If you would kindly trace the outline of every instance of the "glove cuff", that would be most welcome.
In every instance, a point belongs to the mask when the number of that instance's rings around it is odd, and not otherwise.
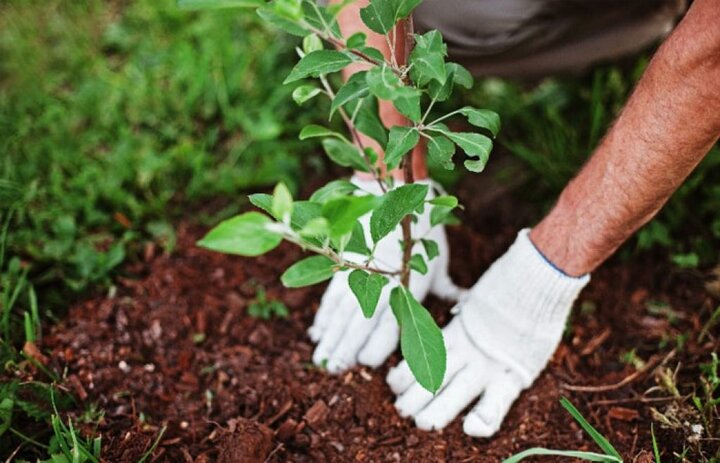
[[[365,192],[375,195],[381,195],[383,193],[376,179],[372,178],[362,178],[357,175],[353,175],[349,181]],[[429,190],[428,197],[434,197],[434,191],[437,187],[437,184],[430,178],[426,178],[422,179],[416,180],[414,183],[429,185]],[[396,188],[405,184],[404,180],[398,179],[394,179],[393,185],[392,189]]]
[[[556,347],[573,303],[580,292],[590,280],[589,274],[581,277],[572,277],[565,274],[542,255],[529,238],[529,229],[523,229],[518,234],[516,240],[506,253],[495,262],[471,290],[470,303],[465,305],[460,315],[469,338],[483,351],[512,367],[530,384],[545,365],[538,358],[525,359],[528,347],[537,351],[530,356],[547,356],[546,362]]]

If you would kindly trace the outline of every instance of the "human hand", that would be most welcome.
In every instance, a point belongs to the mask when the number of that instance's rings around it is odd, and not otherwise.
[[[308,331],[310,338],[318,344],[313,355],[313,362],[317,365],[325,365],[329,373],[338,373],[354,366],[358,363],[372,367],[380,366],[398,346],[399,329],[389,304],[389,285],[383,289],[374,315],[369,319],[364,316],[355,297],[348,285],[348,272],[339,272],[332,279],[322,299],[313,324]],[[431,239],[437,243],[440,254],[432,260],[428,259],[423,247],[418,245],[415,252],[423,255],[428,268],[425,275],[413,271],[410,281],[410,290],[418,301],[422,301],[429,292],[442,298],[458,300],[465,291],[457,287],[451,280],[448,274],[449,251],[444,229],[441,225],[430,227],[430,207],[426,207],[423,213],[418,215],[418,221],[412,225],[412,237]],[[399,227],[377,243],[373,265],[379,268],[389,270],[402,268],[402,252],[398,242],[402,240],[401,228]],[[352,182],[367,193],[380,194],[379,187],[375,181],[353,178]],[[366,256],[347,253],[343,257],[351,262],[362,263]],[[359,219],[367,233],[369,214]],[[429,197],[435,196],[431,187]]]
[[[577,278],[567,276],[546,260],[531,242],[526,228],[520,232],[515,242],[507,252],[493,264],[470,291],[467,299],[453,309],[457,315],[443,330],[447,353],[447,367],[444,384],[434,396],[416,382],[405,360],[390,371],[386,380],[397,397],[395,406],[402,417],[412,417],[419,428],[426,430],[443,429],[468,405],[482,395],[479,401],[464,419],[463,428],[466,434],[477,437],[489,437],[498,431],[505,416],[522,390],[530,386],[546,365],[560,341],[567,317],[576,297],[589,280],[589,275]]]

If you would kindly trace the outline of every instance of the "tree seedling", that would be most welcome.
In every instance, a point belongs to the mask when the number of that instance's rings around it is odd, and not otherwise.
[[[268,320],[274,316],[280,318],[287,318],[289,314],[288,309],[282,301],[274,299],[269,299],[264,288],[258,285],[255,298],[248,306],[248,314],[252,317],[264,320]]]
[[[366,318],[372,317],[383,289],[390,284],[390,306],[400,326],[401,350],[419,384],[434,393],[441,387],[446,368],[446,353],[442,332],[424,306],[408,291],[411,273],[427,271],[426,257],[414,251],[423,245],[430,260],[437,256],[437,243],[412,236],[411,223],[428,207],[432,226],[440,226],[453,219],[451,213],[458,205],[457,197],[442,194],[428,200],[429,185],[414,182],[409,153],[422,141],[426,142],[428,155],[446,169],[455,169],[454,155],[458,146],[467,156],[462,162],[467,171],[482,172],[501,124],[496,112],[467,106],[436,117],[432,110],[438,102],[447,101],[456,86],[470,88],[474,82],[468,70],[447,60],[446,44],[437,30],[413,35],[411,13],[422,0],[374,0],[359,12],[362,20],[371,31],[384,36],[392,57],[386,58],[381,51],[366,44],[366,34],[357,33],[345,38],[338,27],[337,13],[350,2],[322,7],[313,0],[181,0],[179,5],[190,8],[242,6],[256,7],[261,19],[303,39],[296,51],[301,58],[284,81],[297,86],[291,96],[300,105],[320,96],[330,99],[330,122],[343,123],[344,133],[321,125],[307,125],[299,135],[301,140],[318,138],[327,156],[339,165],[371,174],[382,195],[367,194],[347,180],[334,180],[313,193],[309,200],[295,201],[284,184],[278,184],[272,194],[251,194],[250,201],[265,213],[252,211],[231,218],[214,227],[198,244],[214,251],[255,257],[275,249],[284,239],[313,254],[292,265],[281,276],[282,283],[290,289],[326,281],[338,272],[350,272],[348,282]],[[398,227],[402,229],[402,241],[397,244],[403,255],[401,267],[389,270],[375,265],[376,244]],[[407,118],[407,124],[384,128],[378,114],[378,100],[388,101]],[[366,69],[356,73],[338,88],[334,88],[329,77],[354,63],[363,63]],[[446,124],[452,117],[462,117],[478,131],[453,131]],[[404,185],[396,186],[384,172],[399,168],[404,172]],[[362,143],[361,133],[377,141],[384,153],[384,157]],[[345,259],[348,252],[364,256],[361,262]],[[369,226],[366,230],[358,219],[370,213]],[[395,57],[400,49],[407,51],[405,63]]]

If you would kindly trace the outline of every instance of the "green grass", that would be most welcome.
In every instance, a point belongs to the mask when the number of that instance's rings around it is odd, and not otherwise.
[[[12,221],[8,245],[11,252],[24,258],[35,284],[57,284],[80,292],[90,285],[108,282],[107,276],[133,251],[133,245],[145,239],[167,240],[172,233],[171,220],[190,204],[222,196],[236,205],[243,190],[283,180],[296,186],[301,156],[313,151],[312,144],[297,141],[298,128],[313,117],[312,111],[299,111],[289,98],[290,89],[280,85],[289,68],[293,42],[288,37],[261,27],[250,12],[190,13],[178,10],[173,1],[139,1],[120,9],[119,4],[96,1],[56,2],[11,1],[0,7],[0,171],[4,210],[13,202],[20,204]]]
[[[292,89],[281,85],[293,62],[293,39],[262,27],[251,12],[181,12],[172,0],[141,0],[133,2],[11,0],[0,3],[0,227],[0,363],[0,456],[21,447],[30,455],[41,458],[54,427],[71,437],[77,434],[54,415],[48,398],[55,393],[60,411],[72,401],[51,385],[57,373],[44,371],[22,352],[25,341],[37,342],[41,321],[61,314],[69,299],[110,284],[122,261],[137,255],[147,241],[155,241],[171,252],[175,237],[172,224],[179,219],[199,220],[187,214],[213,199],[229,214],[242,206],[246,189],[267,186],[281,180],[297,189],[301,165],[316,159],[314,144],[297,140],[300,127],[317,119],[319,112],[295,106],[290,97]],[[37,382],[22,381],[34,372]]]

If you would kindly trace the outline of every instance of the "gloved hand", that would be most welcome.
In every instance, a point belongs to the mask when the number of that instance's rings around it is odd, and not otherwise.
[[[404,361],[388,373],[387,382],[398,397],[395,404],[397,410],[404,417],[412,417],[419,428],[426,430],[441,429],[453,420],[463,409],[480,396],[480,400],[464,419],[463,429],[466,434],[477,437],[489,437],[497,431],[511,406],[522,390],[530,386],[549,361],[561,338],[569,312],[576,297],[589,280],[589,275],[577,278],[565,275],[542,256],[529,239],[529,229],[520,231],[515,242],[506,253],[495,262],[471,289],[468,298],[453,309],[457,315],[443,330],[447,351],[447,368],[443,386],[435,396],[417,384]]]
[[[365,318],[355,297],[348,285],[348,272],[340,272],[333,277],[322,299],[313,324],[308,331],[310,338],[318,344],[313,355],[313,362],[317,365],[325,364],[329,373],[338,373],[359,363],[373,367],[381,365],[397,347],[400,331],[389,305],[390,285],[385,285],[372,319]],[[457,300],[465,291],[453,284],[448,274],[449,249],[443,226],[430,227],[430,206],[426,206],[423,214],[419,215],[417,223],[412,225],[413,238],[424,238],[436,241],[439,248],[439,255],[432,260],[427,259],[423,246],[419,244],[414,247],[413,253],[422,253],[429,270],[425,275],[412,271],[410,289],[417,300],[422,301],[430,291],[441,298]],[[401,226],[378,242],[373,265],[385,270],[397,270],[401,268],[402,254],[399,243],[402,239]],[[366,193],[381,195],[379,185],[373,180],[365,180],[354,177],[350,180]],[[370,213],[360,219],[366,233],[367,242],[372,243],[369,234]],[[365,261],[365,256],[345,253],[345,259],[352,262],[361,263]],[[431,186],[427,199],[435,197],[430,181],[424,181]]]

